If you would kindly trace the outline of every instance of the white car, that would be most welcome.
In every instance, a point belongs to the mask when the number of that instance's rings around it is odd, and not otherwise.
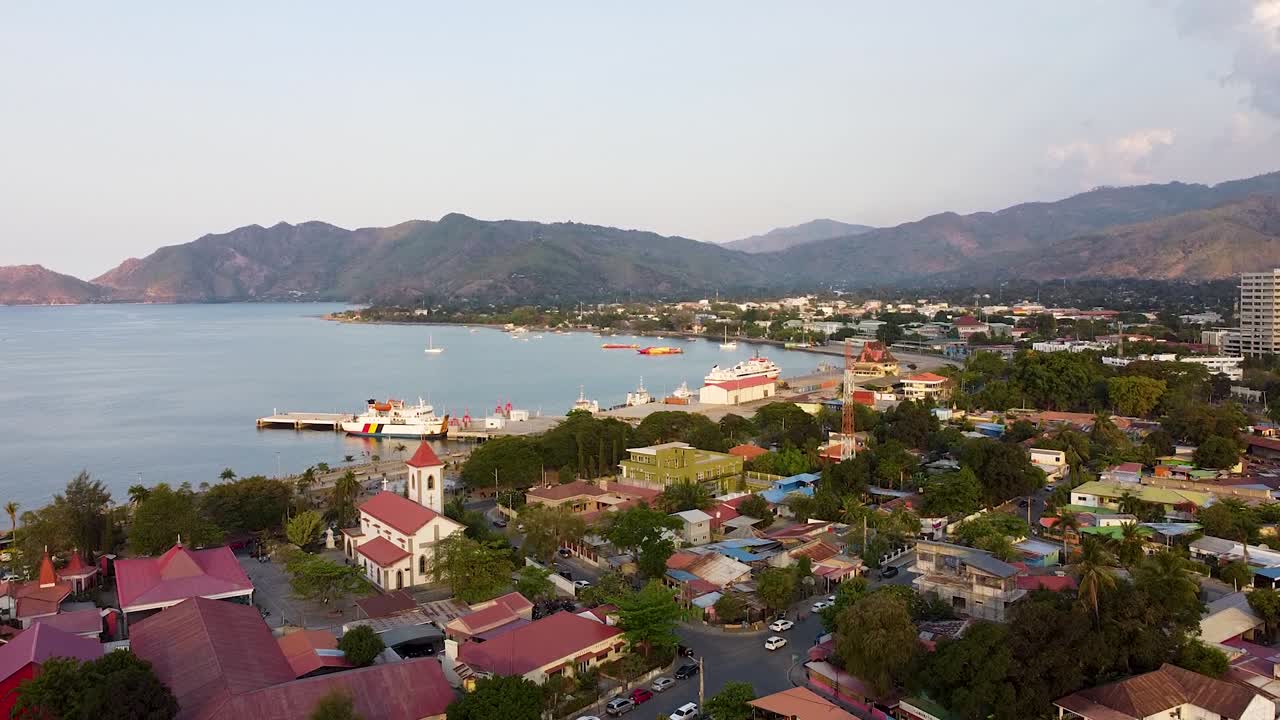
[[[813,603],[811,607],[811,612],[818,612],[832,605],[833,604],[829,602],[824,600],[820,600]]]
[[[697,704],[691,702],[683,705],[678,708],[669,715],[670,720],[696,720],[699,716],[699,709]]]
[[[785,619],[780,619],[770,624],[769,629],[775,632],[783,632],[791,629],[794,625],[793,621]]]
[[[785,638],[778,636],[771,636],[766,640],[764,645],[765,649],[771,651],[779,649],[787,644],[787,640]]]
[[[586,580],[577,580],[573,583],[576,589],[581,589],[586,588],[591,586],[590,582]]]

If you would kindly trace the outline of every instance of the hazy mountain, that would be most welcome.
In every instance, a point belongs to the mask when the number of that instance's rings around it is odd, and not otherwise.
[[[766,233],[724,243],[723,247],[750,253],[758,253],[779,251],[807,243],[839,237],[854,236],[875,229],[870,226],[846,223],[829,219],[818,219],[803,224],[773,229]]]
[[[324,223],[278,224],[269,228],[254,225],[161,249],[146,258],[129,260],[94,281],[113,290],[119,299],[186,302],[294,298],[365,300],[415,299],[425,294],[439,301],[455,296],[501,300],[645,296],[740,290],[765,285],[766,276],[746,255],[685,238],[573,223],[548,224],[519,221],[484,221],[453,213],[436,222],[414,221],[387,228],[344,229]]]
[[[39,265],[20,265],[16,266],[0,266],[0,304],[67,304],[92,302],[107,299],[108,290],[70,276],[54,272]]]
[[[1256,194],[1280,194],[1280,172],[1211,186],[1181,183],[1101,188],[1054,202],[1025,203],[1002,210],[964,215],[948,212],[890,228],[882,228],[852,236],[813,242],[776,253],[758,255],[760,261],[773,262],[794,282],[804,278],[813,283],[878,284],[909,281],[966,267],[978,261],[1045,247],[1051,243],[1121,225],[1138,223],[1191,210],[1203,209]],[[1018,268],[1013,267],[1010,274],[1018,275]]]
[[[1065,278],[1135,278],[1199,280],[1225,279],[1246,271],[1258,271],[1280,266],[1280,195],[1253,197],[1209,209],[1193,211],[1142,223],[1118,227],[1054,243],[1045,248],[1010,258],[1001,263],[1005,273],[1038,280]]]

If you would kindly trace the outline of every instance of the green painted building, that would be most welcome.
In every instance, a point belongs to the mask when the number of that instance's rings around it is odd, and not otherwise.
[[[743,458],[734,455],[698,449],[682,442],[669,442],[652,446],[627,449],[628,457],[620,462],[623,483],[659,489],[683,481],[712,484],[719,490],[730,489],[743,474]]]

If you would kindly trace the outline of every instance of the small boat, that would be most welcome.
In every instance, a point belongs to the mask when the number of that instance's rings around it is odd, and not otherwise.
[[[637,349],[639,348],[638,344],[607,343],[601,345],[601,349]]]
[[[720,349],[725,350],[736,350],[738,346],[737,341],[729,341],[727,334],[727,327],[726,325],[724,337],[724,341],[719,345]]]
[[[680,348],[668,346],[651,346],[636,350],[639,354],[648,355],[662,355],[683,354],[684,350]]]
[[[429,343],[428,347],[424,349],[424,353],[429,354],[439,354],[444,352],[444,347],[435,347],[433,343],[433,337],[429,335]]]

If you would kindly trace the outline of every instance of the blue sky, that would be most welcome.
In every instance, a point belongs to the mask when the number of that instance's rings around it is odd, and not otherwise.
[[[243,225],[321,219],[352,228],[460,212],[479,217],[581,221],[722,241],[820,217],[887,226],[945,210],[992,210],[1025,200],[1055,199],[1097,185],[1174,180],[1213,182],[1280,169],[1280,0],[1004,2],[725,2],[209,3],[52,3],[35,1],[0,4],[0,264],[36,263],[84,277],[96,276],[127,257]]]

